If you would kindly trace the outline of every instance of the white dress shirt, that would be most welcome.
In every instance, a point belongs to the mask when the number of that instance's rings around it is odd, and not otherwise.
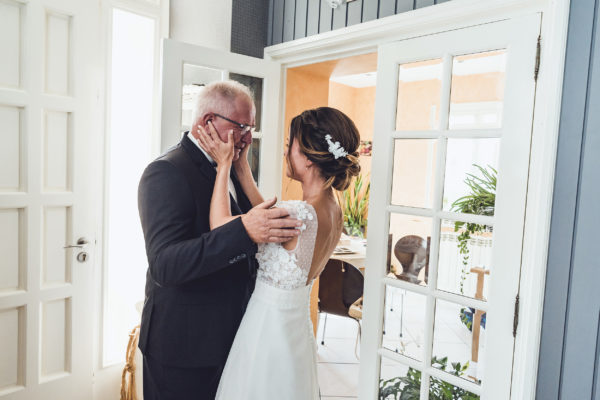
[[[214,161],[210,155],[202,148],[194,136],[193,136],[190,131],[188,134],[188,138],[199,148],[209,161],[209,162],[214,163]],[[237,195],[235,187],[232,181],[231,176],[229,176],[228,181],[229,191],[232,196],[237,203]]]

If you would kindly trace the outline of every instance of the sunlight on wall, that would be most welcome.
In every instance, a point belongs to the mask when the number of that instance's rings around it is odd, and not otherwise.
[[[115,8],[113,14],[112,39],[112,62],[111,71],[109,137],[107,172],[108,176],[107,197],[106,258],[106,276],[104,298],[104,329],[103,360],[105,365],[123,360],[129,332],[141,319],[134,305],[144,299],[144,286],[147,263],[137,207],[137,188],[142,171],[150,160],[151,150],[153,110],[155,20]]]

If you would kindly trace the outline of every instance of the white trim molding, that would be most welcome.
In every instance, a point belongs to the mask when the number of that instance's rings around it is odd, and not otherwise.
[[[265,48],[265,59],[281,62],[282,72],[279,121],[280,132],[284,132],[283,115],[285,108],[285,81],[287,68],[377,51],[379,45],[396,41],[513,18],[535,13],[542,13],[541,52],[541,65],[536,92],[529,171],[520,283],[520,318],[515,344],[511,398],[516,400],[535,399],[543,305],[555,164],[556,158],[564,65],[570,1],[558,0],[491,0],[483,2],[476,0],[454,0],[432,7],[428,7],[272,46]]]

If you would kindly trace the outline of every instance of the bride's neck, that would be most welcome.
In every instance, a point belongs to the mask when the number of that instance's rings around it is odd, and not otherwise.
[[[304,180],[302,183],[303,200],[311,203],[320,198],[331,196],[333,195],[332,188],[325,188],[325,181],[322,177],[318,176],[312,176],[309,178]]]

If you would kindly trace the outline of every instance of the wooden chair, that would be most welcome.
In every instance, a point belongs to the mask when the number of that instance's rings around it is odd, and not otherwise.
[[[343,261],[335,259],[330,259],[321,274],[319,280],[319,290],[318,294],[319,300],[319,313],[325,313],[325,318],[321,344],[324,345],[325,339],[327,320],[327,315],[332,314],[350,318],[358,323],[358,332],[355,347],[355,354],[356,354],[361,332],[361,328],[360,321],[362,317],[362,299],[364,288],[364,277],[361,271],[353,265]]]

